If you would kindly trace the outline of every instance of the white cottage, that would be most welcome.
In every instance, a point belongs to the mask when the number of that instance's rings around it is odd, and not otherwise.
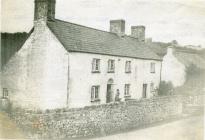
[[[162,75],[162,80],[168,82],[172,82],[172,83],[174,87],[178,87],[184,85],[184,84],[187,79],[186,80],[187,74],[187,68],[192,65],[193,65],[197,68],[202,69],[200,70],[205,70],[205,60],[203,57],[203,53],[201,48],[201,50],[186,48],[178,47],[174,46],[171,46],[167,47],[167,53],[164,55],[162,65],[162,72],[161,77]]]
[[[100,30],[68,22],[55,19],[55,0],[35,0],[35,13],[34,26],[30,35],[22,47],[9,61],[4,67],[2,73],[2,88],[10,94],[8,95],[14,106],[20,106],[24,108],[37,109],[51,109],[67,107],[71,108],[82,107],[86,106],[113,102],[117,90],[119,90],[121,100],[148,98],[156,94],[155,90],[158,86],[160,82],[161,59],[146,46],[144,42],[144,26],[136,26],[132,27],[132,36],[125,35],[125,20],[112,20],[110,23],[110,32]]]
[[[170,43],[156,42],[147,42],[147,44],[151,50],[157,54],[157,55],[163,59],[162,64],[161,80],[163,81],[170,82],[172,83],[174,87],[179,87],[185,84],[187,75],[187,70],[190,66],[194,66],[199,69],[201,70],[205,70],[205,49],[201,48],[200,50],[197,46],[191,48],[186,46],[181,46],[177,44]]]

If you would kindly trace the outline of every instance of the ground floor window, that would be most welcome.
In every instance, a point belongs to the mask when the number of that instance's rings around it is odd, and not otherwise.
[[[8,98],[8,89],[7,88],[3,88],[3,98]]]
[[[99,101],[99,94],[100,86],[98,85],[94,85],[96,86],[92,86],[91,91],[91,101]]]
[[[130,96],[130,84],[125,84],[124,91],[124,95],[126,96]]]

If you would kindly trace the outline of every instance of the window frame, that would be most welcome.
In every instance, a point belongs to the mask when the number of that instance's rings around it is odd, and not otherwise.
[[[115,60],[113,59],[109,59],[108,62],[108,73],[114,73],[115,71]]]
[[[91,87],[91,102],[96,102],[96,101],[100,101],[99,94],[100,93],[100,85],[94,85]],[[96,90],[97,89],[97,90]],[[97,91],[97,92],[96,92]],[[96,94],[97,93],[97,94]]]
[[[8,98],[9,96],[8,89],[7,88],[3,88],[3,98]]]
[[[156,63],[152,62],[150,64],[150,73],[155,73],[156,71]]]
[[[130,94],[130,90],[131,84],[125,84],[124,87],[124,97],[130,97],[131,95]]]
[[[93,58],[92,63],[92,73],[100,73],[100,59],[96,58]],[[96,68],[96,66],[97,66],[97,67]],[[97,68],[99,69],[96,69]]]
[[[125,73],[131,73],[131,61],[126,61],[125,64]]]

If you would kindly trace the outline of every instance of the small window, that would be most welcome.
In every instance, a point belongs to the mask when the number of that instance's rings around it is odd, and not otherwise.
[[[92,72],[100,72],[100,59],[93,59],[92,64]]]
[[[114,72],[115,68],[115,61],[113,60],[108,60],[108,72]]]
[[[131,73],[131,61],[126,61],[125,68],[125,72],[127,73]]]
[[[154,92],[155,88],[154,90],[154,83],[151,83],[150,86],[150,92]]]
[[[155,63],[152,62],[151,64],[150,71],[151,73],[155,73]]]
[[[124,95],[126,96],[130,96],[130,84],[125,84]]]
[[[92,86],[91,91],[91,99],[92,103],[94,101],[99,101],[99,92],[100,86]]]
[[[143,84],[143,91],[142,98],[146,98],[147,96],[147,84]]]
[[[3,98],[8,98],[8,89],[7,88],[3,88]]]

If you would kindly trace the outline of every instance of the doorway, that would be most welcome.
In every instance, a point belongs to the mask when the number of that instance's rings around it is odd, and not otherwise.
[[[142,97],[145,98],[147,97],[147,84],[143,84],[143,93]]]
[[[106,99],[106,103],[109,103],[113,101],[113,79],[109,79],[107,84],[107,88]]]

